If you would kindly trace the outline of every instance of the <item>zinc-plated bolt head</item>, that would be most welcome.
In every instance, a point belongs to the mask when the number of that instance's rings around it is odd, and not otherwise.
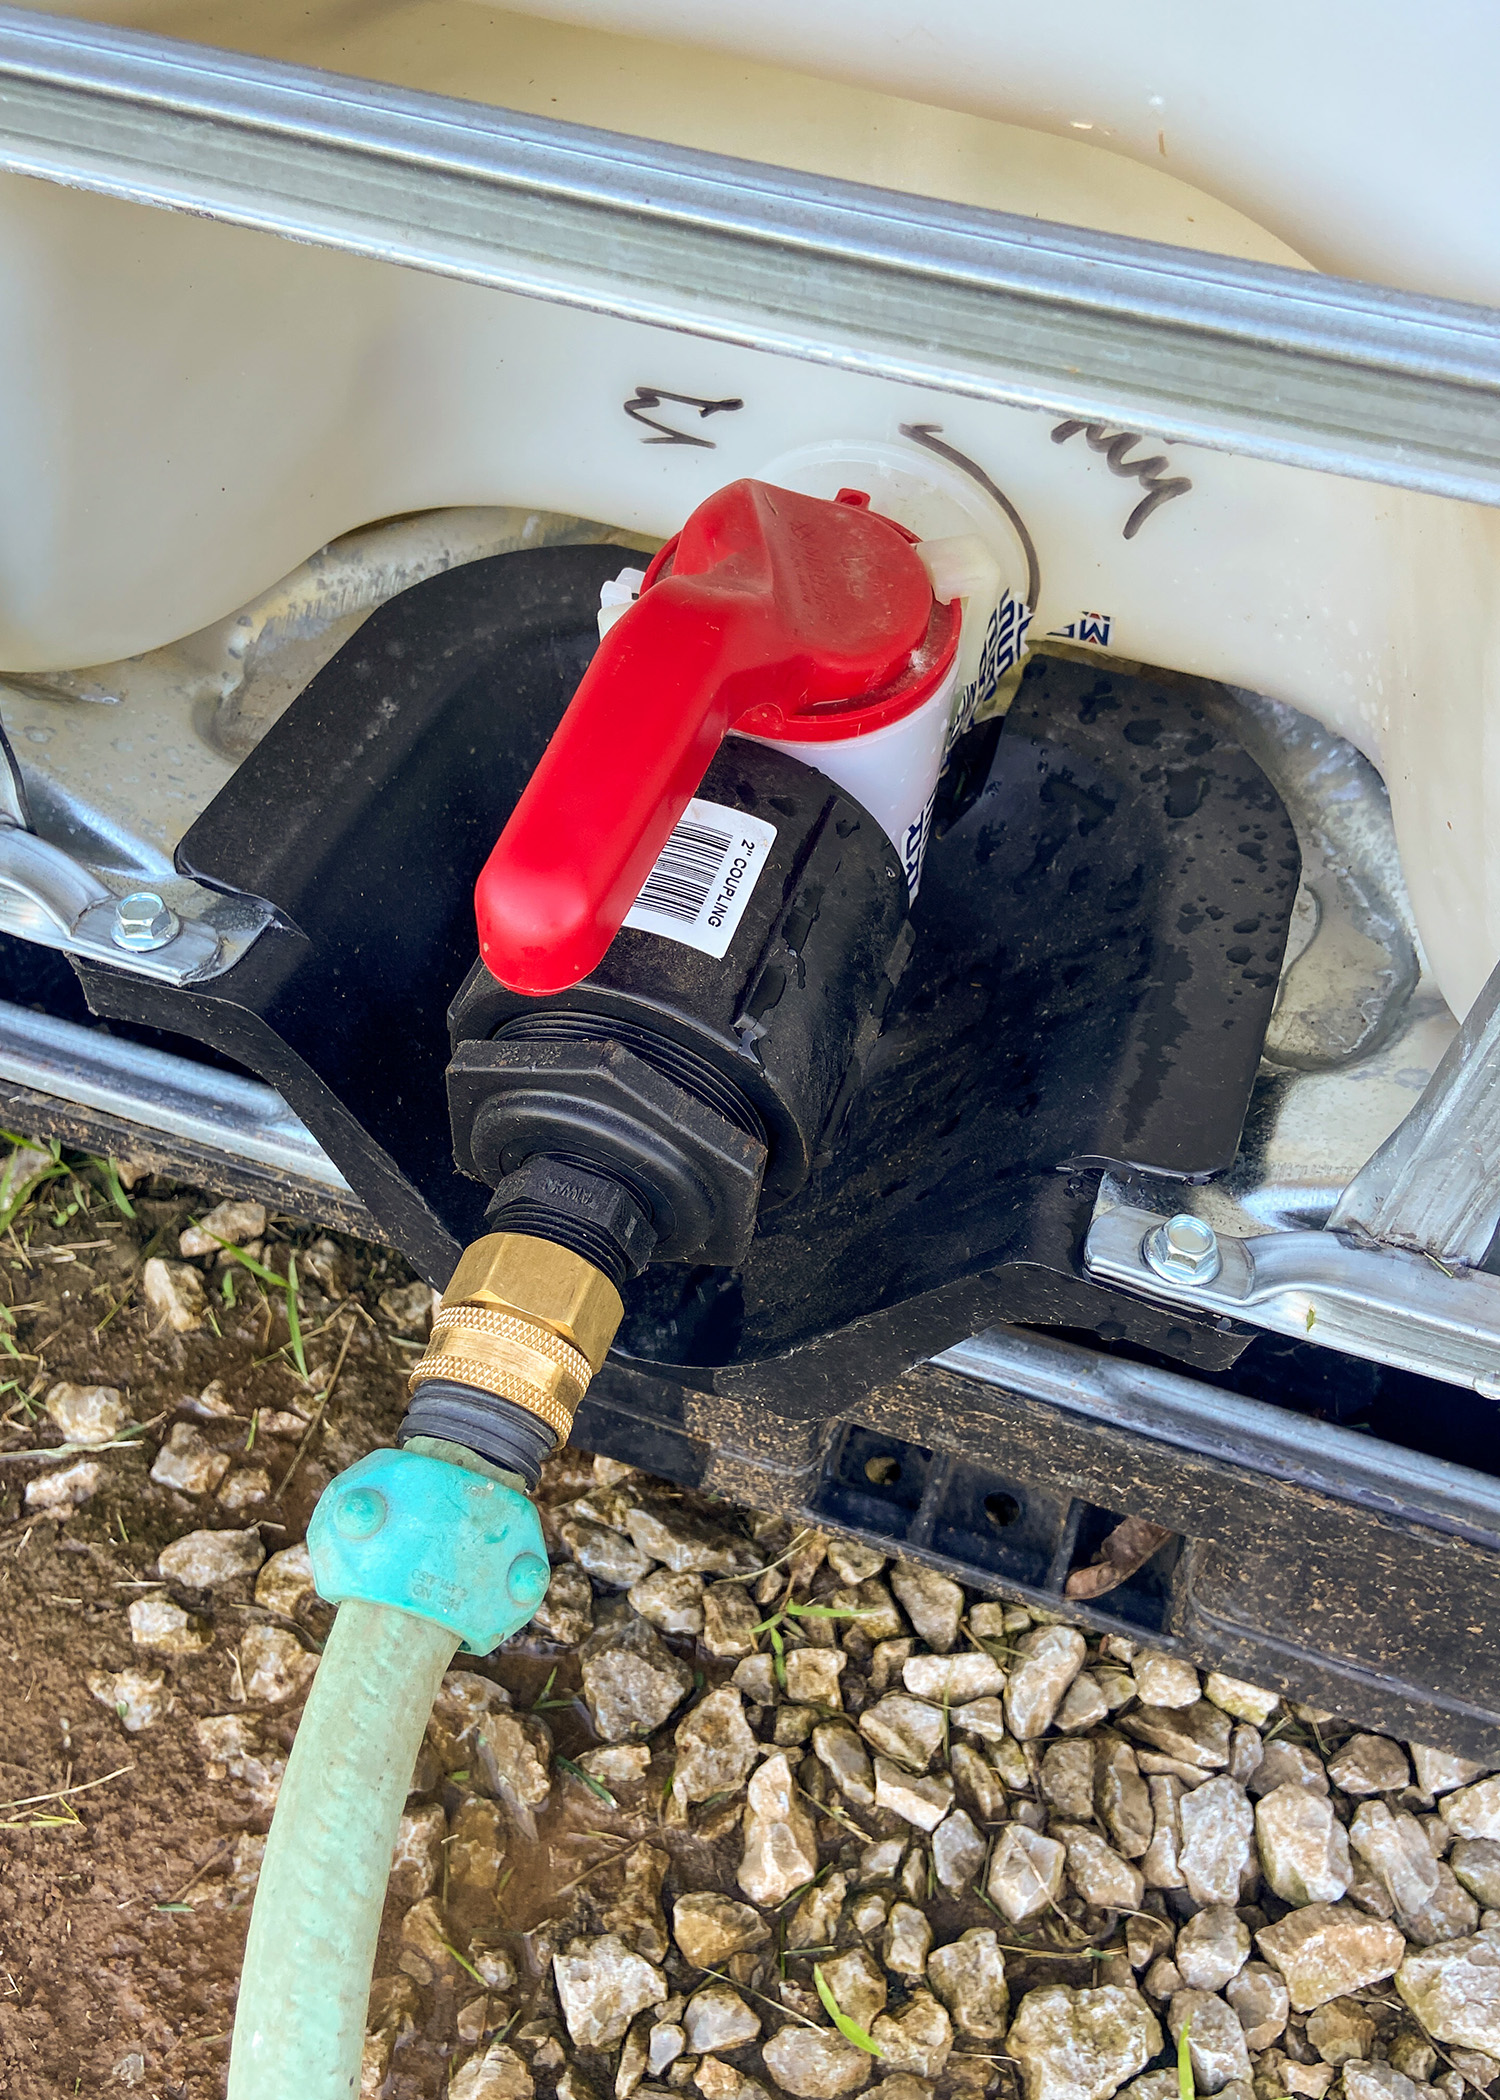
[[[114,945],[131,952],[149,952],[162,948],[175,938],[180,929],[180,921],[158,893],[143,891],[129,894],[117,900],[111,934]]]
[[[1220,1272],[1222,1261],[1217,1237],[1212,1227],[1192,1214],[1178,1214],[1147,1236],[1142,1249],[1146,1261],[1153,1271],[1167,1281],[1199,1285],[1210,1283]]]

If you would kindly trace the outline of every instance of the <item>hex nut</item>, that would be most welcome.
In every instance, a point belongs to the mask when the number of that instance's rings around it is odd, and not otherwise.
[[[623,1302],[611,1281],[594,1265],[568,1249],[525,1235],[500,1232],[484,1236],[465,1249],[442,1297],[443,1307],[472,1304],[510,1313],[543,1326],[579,1351],[596,1372],[604,1361],[623,1314]]]
[[[1149,1234],[1141,1250],[1149,1267],[1164,1280],[1195,1285],[1208,1284],[1218,1275],[1223,1264],[1217,1236],[1211,1225],[1191,1214],[1181,1212]]]
[[[142,890],[117,899],[110,936],[115,945],[128,952],[150,952],[169,944],[179,932],[181,922],[159,894]]]

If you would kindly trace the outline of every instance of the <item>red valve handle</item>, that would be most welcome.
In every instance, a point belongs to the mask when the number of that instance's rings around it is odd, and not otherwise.
[[[588,975],[608,949],[727,731],[754,710],[756,734],[786,734],[811,712],[825,719],[837,704],[925,697],[951,661],[957,626],[934,601],[929,578],[904,529],[853,500],[829,502],[744,479],[719,491],[693,512],[665,562],[660,556],[639,600],[607,633],[478,879],[475,902],[481,957],[501,984],[531,996],[557,993]],[[928,632],[936,623],[945,642],[935,663]]]

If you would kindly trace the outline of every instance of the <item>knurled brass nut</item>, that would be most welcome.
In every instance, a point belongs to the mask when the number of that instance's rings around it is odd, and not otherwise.
[[[578,1350],[596,1373],[602,1365],[624,1312],[621,1297],[608,1277],[585,1258],[552,1243],[526,1235],[499,1232],[485,1236],[466,1248],[442,1297],[443,1307],[471,1304],[508,1312],[542,1325]]]

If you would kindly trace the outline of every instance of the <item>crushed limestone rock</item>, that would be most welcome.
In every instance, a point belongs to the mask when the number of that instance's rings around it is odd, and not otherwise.
[[[714,1795],[734,1792],[743,1785],[760,1754],[760,1745],[745,1717],[741,1694],[728,1684],[704,1697],[677,1726],[675,1737],[677,1755],[672,1784],[675,1797],[684,1804],[705,1801]]]
[[[1062,1844],[1016,1821],[1003,1827],[992,1854],[986,1892],[990,1901],[1015,1926],[1053,1907],[1062,1891],[1066,1852]]]
[[[1291,2005],[1298,2012],[1309,2012],[1333,1999],[1364,1989],[1395,1974],[1407,1952],[1404,1937],[1394,1925],[1367,1915],[1348,1902],[1334,1904],[1318,1903],[1290,1911],[1280,1921],[1255,1933],[1256,1943],[1264,1957],[1280,1971],[1288,1987]]]
[[[1254,1843],[1255,1818],[1244,1787],[1222,1774],[1184,1792],[1178,1809],[1182,1836],[1177,1859],[1189,1894],[1198,1904],[1236,1906],[1258,1871]]]
[[[744,1822],[744,1848],[738,1872],[739,1888],[751,1902],[764,1907],[777,1905],[811,1881],[819,1870],[817,1839],[813,1823],[794,1783],[785,1753],[767,1757],[750,1780]]]
[[[1161,2025],[1137,1991],[1115,1986],[1077,1990],[1058,1985],[1032,1990],[1022,2002],[1007,2038],[1007,2053],[1019,2063],[1027,2100],[1108,2100],[1157,2055],[1162,2046]]]
[[[1021,1660],[1011,1673],[1004,1696],[1004,1708],[1010,1732],[1022,1743],[1044,1735],[1051,1725],[1063,1697],[1082,1666],[1088,1649],[1081,1633],[1067,1626],[1048,1626],[1026,1636],[1021,1645]]]
[[[1348,1892],[1352,1874],[1349,1838],[1335,1814],[1332,1799],[1290,1782],[1261,1797],[1255,1809],[1255,1826],[1263,1872],[1272,1889],[1288,1904],[1335,1903]]]
[[[839,2100],[866,2087],[875,2068],[874,2060],[830,2028],[810,2027],[788,2023],[766,2042],[763,2052],[766,2067],[779,2086],[798,2100]]]
[[[145,1262],[142,1273],[142,1289],[148,1311],[159,1326],[177,1334],[191,1333],[203,1327],[208,1309],[201,1276],[188,1262],[170,1262],[159,1257],[152,1257]]]
[[[89,1691],[98,1702],[113,1711],[128,1734],[138,1733],[160,1721],[171,1709],[173,1700],[163,1672],[128,1668],[119,1672],[90,1671],[86,1679]]]
[[[580,1664],[584,1693],[597,1733],[607,1742],[619,1742],[648,1734],[661,1725],[693,1689],[693,1672],[668,1649],[645,1620],[633,1617],[622,1626],[598,1630],[582,1647]]]
[[[937,1654],[947,1654],[957,1643],[966,1601],[962,1588],[949,1578],[913,1563],[899,1561],[891,1571],[890,1586],[917,1635]]]
[[[684,1957],[695,1966],[704,1969],[723,1967],[732,1957],[764,1945],[770,1939],[770,1928],[757,1909],[715,1891],[678,1896],[672,1911],[672,1932]]]
[[[938,1997],[945,2003],[960,2033],[978,2041],[999,2042],[1006,2033],[1009,2015],[1009,2000],[1004,1956],[993,1928],[977,1927],[966,1931],[958,1940],[933,1952],[927,1959],[927,1977]]]
[[[28,1513],[50,1515],[64,1519],[77,1509],[85,1506],[98,1491],[105,1478],[104,1468],[97,1460],[81,1460],[38,1476],[28,1482],[25,1491],[25,1506]]]
[[[102,1385],[83,1385],[61,1382],[54,1385],[47,1394],[45,1404],[47,1414],[69,1443],[94,1446],[106,1444],[116,1437],[131,1419],[130,1410],[119,1389]]]
[[[187,1423],[176,1423],[158,1452],[150,1470],[150,1478],[158,1485],[174,1489],[186,1495],[200,1496],[212,1493],[219,1485],[231,1465],[230,1455],[212,1446],[200,1430]]]
[[[1433,2039],[1500,2057],[1500,1930],[1486,1930],[1442,1945],[1408,1952],[1396,1973],[1396,1989],[1405,2003]]]
[[[604,1935],[596,1938],[576,1940],[553,1958],[554,1979],[565,2022],[575,2046],[598,2051],[621,2041],[635,2015],[667,1999],[667,1985],[661,1970],[636,1953],[615,1935]]]

